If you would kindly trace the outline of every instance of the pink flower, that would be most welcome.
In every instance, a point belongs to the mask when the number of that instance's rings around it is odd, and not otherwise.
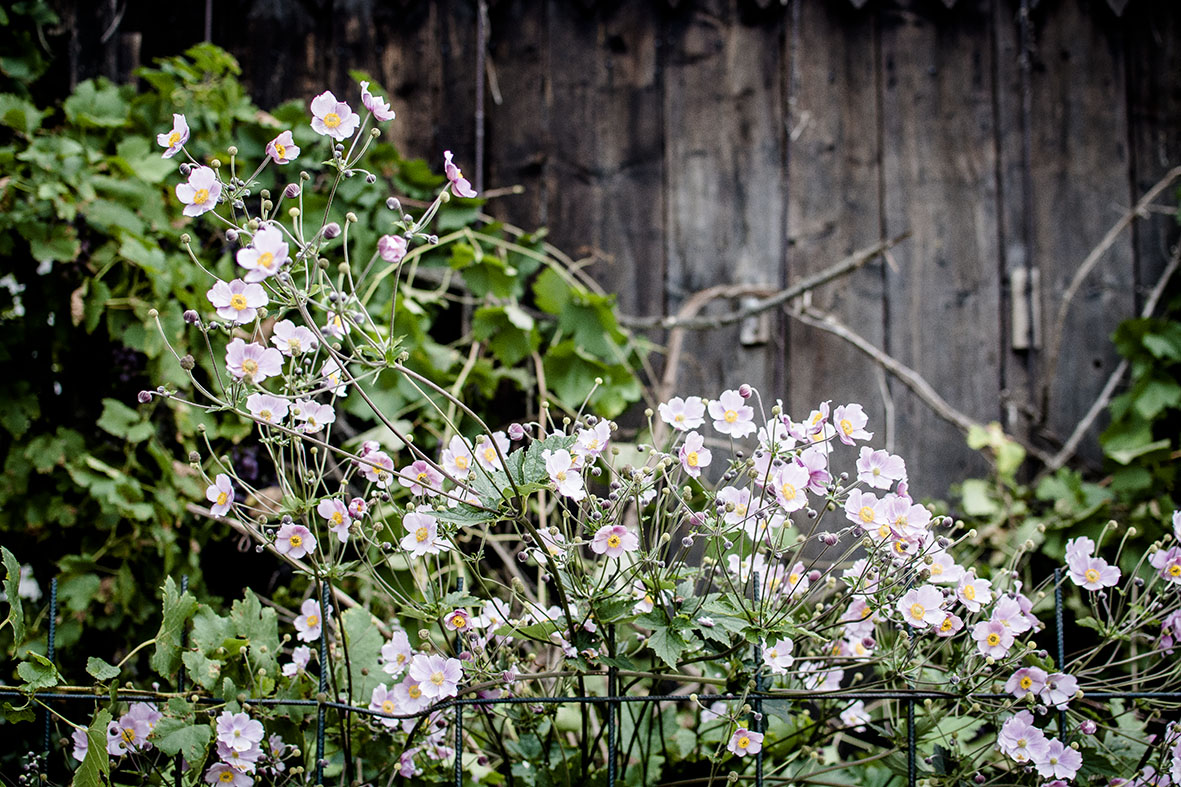
[[[452,190],[457,197],[472,198],[477,196],[476,192],[472,187],[469,181],[463,177],[462,173],[458,167],[452,162],[452,154],[449,150],[444,152],[445,164],[445,173],[452,186]]]
[[[474,459],[472,447],[466,439],[459,435],[453,435],[450,440],[447,447],[443,450],[440,462],[445,472],[450,476],[459,480],[466,479],[471,472]]]
[[[1019,763],[1030,763],[1042,761],[1049,752],[1049,742],[1042,731],[1033,725],[1033,715],[1028,711],[1021,711],[1005,721],[997,737],[997,746],[1002,753]]]
[[[272,376],[279,374],[282,367],[282,354],[274,348],[266,348],[256,343],[246,344],[241,338],[234,338],[227,347],[226,360],[226,368],[236,379],[244,379],[257,384]]]
[[[210,767],[204,777],[204,781],[211,785],[219,785],[225,787],[251,787],[254,783],[253,778],[247,774],[237,770],[227,763],[219,762]]]
[[[381,650],[382,670],[388,674],[395,677],[401,673],[414,654],[407,635],[404,631],[395,630],[389,641],[384,644]]]
[[[1047,676],[1044,688],[1039,693],[1039,699],[1047,705],[1059,709],[1064,709],[1074,697],[1078,690],[1078,682],[1076,678],[1065,673],[1057,672]]]
[[[281,423],[288,415],[289,403],[283,399],[266,393],[256,392],[247,397],[246,406],[252,416],[268,424]]]
[[[286,164],[296,159],[300,153],[300,148],[295,145],[291,130],[283,132],[266,145],[265,152],[276,164]]]
[[[448,550],[448,545],[439,537],[437,519],[432,515],[422,512],[412,512],[405,515],[402,522],[408,533],[400,543],[401,547],[410,552],[416,557],[420,557],[426,554],[438,554]]]
[[[236,262],[248,271],[244,278],[247,283],[259,282],[277,273],[281,266],[288,261],[288,245],[283,239],[283,232],[276,226],[269,224],[260,228],[254,236],[251,246],[239,250],[236,255]],[[263,301],[259,305],[264,305],[267,301],[265,291],[262,291]],[[256,285],[261,292],[262,285]]]
[[[328,522],[330,531],[336,534],[341,543],[347,543],[349,528],[352,522],[348,506],[341,499],[326,499],[319,502],[316,512]]]
[[[433,496],[439,493],[443,480],[443,476],[424,460],[417,460],[407,467],[400,470],[398,474],[398,481],[401,486],[410,490],[412,495],[419,496]]]
[[[338,141],[342,141],[352,136],[359,126],[360,118],[346,103],[338,101],[332,92],[326,91],[311,100],[310,108],[313,115],[311,126],[314,131],[319,134],[329,136]]]
[[[240,752],[248,750],[261,741],[264,734],[264,729],[262,723],[252,719],[244,712],[233,714],[228,711],[223,711],[216,720],[217,740],[224,743],[233,750]]]
[[[388,488],[392,484],[394,477],[394,464],[392,460],[384,451],[375,450],[364,455],[363,462],[358,463],[361,474],[369,481],[382,489]]]
[[[293,677],[306,669],[311,657],[311,650],[306,646],[301,645],[293,649],[291,662],[282,666],[282,675],[289,677]]]
[[[772,673],[781,675],[786,674],[794,661],[793,655],[794,643],[790,638],[782,638],[763,651],[763,662]]]
[[[983,604],[988,604],[992,599],[991,582],[986,579],[978,578],[970,571],[961,580],[957,588],[957,597],[970,612],[978,612]]]
[[[705,403],[700,397],[692,396],[685,399],[674,397],[666,403],[661,403],[658,407],[658,411],[662,420],[673,428],[683,432],[700,427],[704,422],[706,407]]]
[[[315,350],[318,345],[318,339],[307,327],[297,326],[289,320],[282,320],[274,325],[271,341],[282,354],[290,357]]]
[[[492,471],[502,469],[500,456],[507,455],[511,445],[504,431],[496,431],[490,436],[481,434],[477,439],[476,447],[474,453],[476,460],[485,470]]]
[[[231,480],[227,474],[218,474],[215,479],[215,483],[206,488],[206,499],[214,504],[211,508],[211,513],[215,516],[222,516],[229,512],[235,499],[235,494]]]
[[[310,530],[302,525],[290,523],[281,526],[276,536],[275,549],[280,553],[295,559],[302,558],[315,550],[316,541]]]
[[[83,762],[89,747],[89,741],[86,729],[82,728],[75,728],[71,736],[73,747],[71,754],[73,758],[79,762]]]
[[[387,234],[379,238],[377,245],[378,253],[382,260],[388,263],[397,263],[403,259],[407,252],[408,246],[406,239],[400,236]]]
[[[462,664],[458,659],[445,657],[438,655],[417,654],[411,660],[408,671],[409,678],[417,682],[425,698],[438,700],[457,695],[457,685],[463,676]]]
[[[178,184],[175,189],[176,196],[186,206],[182,213],[187,216],[196,217],[215,208],[222,189],[222,184],[217,178],[214,170],[206,166],[200,166],[193,169],[186,183]]]
[[[1082,764],[1083,757],[1080,752],[1063,744],[1058,738],[1049,741],[1048,752],[1034,764],[1040,776],[1070,780],[1074,778]]]
[[[1107,587],[1113,587],[1119,584],[1121,573],[1118,567],[1109,565],[1102,557],[1089,557],[1084,559],[1076,559],[1070,566],[1070,578],[1078,585],[1090,591],[1095,591]]]
[[[964,575],[965,570],[955,562],[950,553],[940,550],[929,554],[932,561],[927,567],[930,574],[929,581],[936,584],[958,584]]]
[[[936,636],[943,638],[951,637],[964,628],[964,624],[963,620],[952,612],[947,612],[944,618],[935,628],[935,632]]]
[[[890,528],[886,526],[883,507],[875,494],[853,489],[849,493],[845,503],[846,518],[860,527],[880,541],[890,534]],[[879,532],[879,528],[884,528],[885,533]]]
[[[469,630],[472,626],[472,620],[466,609],[457,609],[445,616],[444,623],[447,630],[454,631],[464,631]]]
[[[921,628],[938,625],[943,622],[946,616],[942,608],[944,598],[942,592],[931,584],[910,590],[900,598],[896,605],[905,622],[909,625]]]
[[[172,157],[181,150],[189,138],[190,132],[185,116],[181,114],[173,114],[173,129],[168,133],[157,134],[157,141],[160,146],[166,148],[161,158],[167,159]]]
[[[335,422],[336,416],[335,410],[331,405],[318,403],[311,400],[297,400],[294,405],[292,413],[295,419],[302,422],[299,426],[299,431],[306,434],[315,434],[326,426]]]
[[[777,502],[784,511],[791,512],[804,508],[808,502],[806,492],[810,477],[809,471],[795,460],[784,463],[775,474],[774,487]]]
[[[545,466],[551,482],[555,485],[558,493],[575,501],[584,499],[586,495],[582,476],[575,464],[571,453],[563,448],[555,451],[544,451]]]
[[[679,451],[679,458],[683,469],[691,477],[698,478],[701,472],[701,468],[709,466],[712,460],[712,453],[704,447],[704,438],[695,431],[691,431],[686,437]]]
[[[868,420],[861,405],[853,403],[836,408],[833,414],[833,420],[837,433],[838,438],[847,445],[853,445],[855,440],[868,440],[872,438],[873,434],[865,430]]]
[[[709,401],[708,412],[713,421],[713,426],[718,432],[729,435],[734,438],[742,438],[756,431],[756,427],[753,421],[754,413],[753,408],[745,404],[745,400],[737,390],[727,390],[721,394],[718,400]]]
[[[237,324],[247,323],[255,319],[258,308],[268,305],[269,298],[264,288],[259,284],[237,279],[229,283],[219,280],[207,293],[207,299],[216,308],[218,316]]]
[[[295,618],[294,625],[299,640],[305,642],[312,642],[320,637],[322,628],[322,611],[319,603],[313,599],[306,599],[301,606],[301,614]]]
[[[384,684],[380,684],[373,688],[369,709],[380,713],[394,715],[399,713],[394,693]],[[392,718],[379,718],[380,723],[388,727],[393,728],[399,726],[400,720]]]
[[[334,358],[328,358],[321,367],[320,372],[326,391],[334,395],[342,398],[347,396],[347,388],[348,384],[345,379],[342,368]]]
[[[395,112],[390,109],[390,105],[380,96],[374,96],[368,91],[369,81],[360,82],[362,101],[364,107],[372,113],[377,121],[384,122],[393,120],[395,117]]]
[[[604,525],[596,533],[591,543],[591,550],[597,554],[604,554],[608,557],[615,558],[625,553],[639,549],[639,537],[623,525]]]
[[[570,452],[585,460],[592,460],[601,455],[610,440],[611,430],[611,423],[603,418],[590,428],[579,430],[576,436],[576,441]]]
[[[764,735],[760,733],[751,731],[744,727],[740,727],[733,734],[727,746],[728,751],[739,757],[756,754],[761,751]]]
[[[1037,695],[1044,689],[1047,676],[1045,671],[1037,667],[1025,667],[1015,671],[1005,684],[1005,690],[1020,699],[1029,694]]]
[[[425,696],[422,688],[419,683],[408,675],[403,681],[396,685],[393,690],[395,701],[405,714],[416,714],[427,707],[430,703],[430,698]]]
[[[1150,556],[1150,564],[1157,569],[1161,577],[1170,583],[1181,584],[1181,547],[1175,545],[1167,550],[1159,550]]]
[[[747,517],[751,494],[749,489],[741,489],[731,486],[727,486],[719,490],[716,498],[723,521],[728,524],[735,525],[741,524]]]
[[[903,479],[906,475],[905,464],[902,458],[882,450],[874,450],[868,446],[862,446],[856,466],[858,473],[858,480],[872,487],[880,489],[889,489],[895,481]]]
[[[973,627],[972,635],[977,644],[977,648],[982,655],[996,659],[1000,659],[1007,655],[1015,640],[1013,633],[1001,623],[996,621],[981,621]]]

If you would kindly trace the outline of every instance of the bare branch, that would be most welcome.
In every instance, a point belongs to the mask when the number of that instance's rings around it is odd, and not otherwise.
[[[983,427],[984,425],[953,407],[917,372],[876,347],[867,340],[843,324],[830,314],[824,314],[812,309],[794,308],[785,310],[790,316],[812,327],[825,331],[846,341],[870,357],[877,364],[898,379],[927,405],[939,417],[955,426],[965,434],[974,427]],[[1008,439],[1021,443],[1027,452],[1044,462],[1048,460],[1048,454],[1035,447],[1026,444],[1012,435],[1007,435]]]
[[[1066,319],[1072,302],[1083,282],[1123,231],[1137,218],[1146,216],[1148,207],[1161,192],[1181,176],[1181,167],[1175,167],[1145,193],[1143,197],[1118,220],[1087,256],[1077,270],[1065,292],[1057,312],[1046,353],[1046,360],[1039,398],[1042,419],[1049,411],[1049,396],[1058,365]]]

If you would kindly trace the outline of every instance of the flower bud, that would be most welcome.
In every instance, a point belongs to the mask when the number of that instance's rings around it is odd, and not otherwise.
[[[295,183],[288,183],[284,189],[284,197],[288,199],[295,199],[300,195],[301,189],[299,185]]]
[[[141,390],[137,396],[137,401],[141,404],[147,404],[151,402],[152,395],[150,391],[145,390]]]
[[[518,441],[524,439],[525,435],[525,429],[520,423],[513,423],[508,427],[507,434],[511,441]]]
[[[232,145],[228,147],[227,151],[230,156],[236,156],[238,153],[238,148]]]
[[[359,220],[357,216],[354,212],[350,212],[346,213],[345,220],[349,223],[355,223]]]
[[[372,173],[367,174],[365,179],[367,184],[372,184],[376,183],[377,177]]]
[[[753,390],[750,385],[745,383],[740,385],[738,391],[740,395],[743,399],[749,399],[753,394]]]
[[[339,223],[333,222],[325,226],[323,230],[323,237],[327,239],[333,239],[337,237],[341,234],[341,229]]]
[[[179,362],[182,369],[186,371],[191,371],[195,366],[195,359],[191,354],[187,354],[181,358]]]
[[[398,213],[402,212],[400,201],[394,197],[390,196],[385,202],[387,209]]]

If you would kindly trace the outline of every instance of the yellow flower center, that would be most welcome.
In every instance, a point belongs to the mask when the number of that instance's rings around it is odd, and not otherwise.
[[[445,680],[443,673],[440,671],[435,671],[431,676],[431,682],[437,686],[441,686]]]
[[[313,628],[319,624],[319,619],[318,615],[313,614],[309,614],[306,619],[306,623],[309,628]]]
[[[686,463],[691,467],[697,467],[699,463],[699,457],[698,452],[694,451],[689,451],[686,457]]]
[[[1089,568],[1085,573],[1085,577],[1088,582],[1093,583],[1099,581],[1100,576],[1099,571],[1093,568]]]
[[[1001,639],[1000,634],[993,632],[988,635],[987,639],[987,643],[991,646],[996,646],[1000,643]]]
[[[418,699],[421,695],[421,688],[416,684],[409,687],[408,692],[409,697],[413,699]]]
[[[654,599],[651,593],[645,593],[644,599],[644,603],[650,605],[654,605]]]
[[[1019,682],[1020,688],[1027,690],[1031,688],[1033,684],[1032,678],[1028,676],[1023,676]]]
[[[136,737],[135,729],[128,727],[122,728],[121,737],[127,743],[133,743]]]
[[[293,354],[298,354],[301,350],[301,344],[299,338],[290,338],[287,343],[289,348]]]
[[[174,147],[180,142],[181,136],[180,132],[176,131],[172,131],[169,136],[167,140],[170,147]]]
[[[496,452],[494,447],[490,446],[484,449],[483,453],[485,460],[489,462],[493,462],[496,456]]]
[[[854,428],[850,420],[846,419],[842,419],[839,421],[839,425],[842,431],[847,435],[851,435],[854,430]]]
[[[417,542],[421,543],[427,540],[429,536],[429,531],[427,527],[419,527],[415,532],[415,537]]]
[[[342,122],[340,117],[337,113],[333,112],[325,115],[323,121],[325,126],[329,128],[337,128]]]
[[[737,744],[738,748],[745,749],[749,747],[750,743],[750,738],[746,736],[742,736],[738,739]]]
[[[886,525],[881,525],[878,530],[879,535],[881,538],[885,538],[890,535],[890,528]]]
[[[221,772],[218,777],[219,782],[229,783],[233,781],[234,777],[234,773],[230,770],[226,770]]]
[[[869,506],[864,506],[859,509],[858,515],[862,522],[867,524],[873,522],[875,518],[875,512],[873,508]]]
[[[781,492],[784,498],[791,501],[796,495],[797,491],[793,484],[785,483],[781,487]]]
[[[269,409],[264,409],[259,412],[259,417],[263,420],[270,423],[273,419],[273,414]]]
[[[290,536],[289,540],[290,546],[297,548],[301,546],[303,540],[301,536],[297,534]]]
[[[976,592],[974,586],[969,584],[964,586],[962,590],[962,593],[964,597],[970,600],[974,600],[976,597]]]
[[[240,311],[248,308],[248,302],[244,294],[236,293],[230,297],[229,305],[235,310]]]
[[[393,713],[395,705],[392,701],[387,699],[381,703],[381,708],[383,712],[388,713]]]
[[[452,624],[455,629],[464,629],[467,625],[467,619],[461,615],[456,615],[452,620]]]
[[[736,411],[732,410],[726,410],[724,414],[724,419],[726,423],[733,423],[737,421],[738,415]]]
[[[1169,567],[1168,572],[1171,576],[1176,577],[1181,576],[1181,564],[1177,564],[1175,563]]]
[[[932,564],[929,568],[931,574],[935,576],[942,574],[944,570],[941,565],[936,563],[937,564]]]
[[[286,146],[275,141],[274,145],[277,156],[279,159],[286,158]]]
[[[925,607],[918,603],[913,603],[910,608],[911,617],[917,620],[921,620],[925,614]]]
[[[257,261],[259,266],[269,269],[274,265],[274,254],[270,252],[265,252],[260,254]]]
[[[454,462],[457,468],[461,470],[466,470],[469,465],[469,459],[465,456],[459,456],[455,458]]]
[[[567,480],[567,474],[565,470],[561,470],[555,476],[558,481],[563,482]]]
[[[678,414],[673,417],[674,422],[679,423],[683,423],[684,421],[684,415],[682,414]]]
[[[948,616],[940,625],[940,630],[945,632],[950,630],[953,628],[953,624],[952,619]]]
[[[795,573],[789,574],[789,584],[794,585],[798,584],[800,579],[800,575]]]
[[[418,473],[416,477],[418,482],[421,483],[429,479],[429,475],[427,472],[423,471]]]
[[[343,524],[343,514],[338,510],[333,512],[330,518],[334,524],[339,525]]]
[[[616,534],[611,534],[607,539],[607,543],[610,548],[616,548],[620,546],[621,542],[621,538]]]
[[[218,494],[217,501],[216,505],[222,506],[227,504],[228,498],[228,493],[223,491]]]
[[[208,189],[201,188],[196,191],[194,197],[193,204],[203,204],[208,201],[210,194]]]

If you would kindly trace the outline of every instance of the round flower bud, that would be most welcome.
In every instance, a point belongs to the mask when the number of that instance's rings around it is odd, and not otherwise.
[[[508,427],[507,434],[511,441],[518,441],[524,439],[525,435],[525,429],[520,423],[513,423]]]
[[[182,163],[179,168],[179,172],[183,177],[187,178],[190,176],[192,169],[192,165],[188,163]]]
[[[749,399],[753,394],[753,390],[750,385],[745,383],[740,385],[738,391],[740,395],[743,399]]]
[[[195,359],[191,354],[187,354],[181,358],[179,362],[182,369],[186,371],[191,371],[195,366]]]
[[[396,198],[392,196],[386,199],[386,206],[389,210],[401,213],[401,207],[400,202]]]
[[[372,184],[376,183],[377,177],[372,173],[367,174],[365,179],[367,184]]]
[[[325,226],[323,230],[323,236],[327,239],[333,239],[337,237],[341,234],[341,229],[339,223],[333,222]]]
[[[295,199],[300,195],[301,189],[299,185],[295,183],[288,183],[284,189],[284,196],[289,199]]]
[[[239,234],[237,230],[233,229],[228,229],[225,233],[225,237],[228,243],[236,243],[239,238]]]
[[[141,404],[145,404],[150,403],[152,396],[151,392],[145,390],[141,390],[137,396],[137,401]]]

